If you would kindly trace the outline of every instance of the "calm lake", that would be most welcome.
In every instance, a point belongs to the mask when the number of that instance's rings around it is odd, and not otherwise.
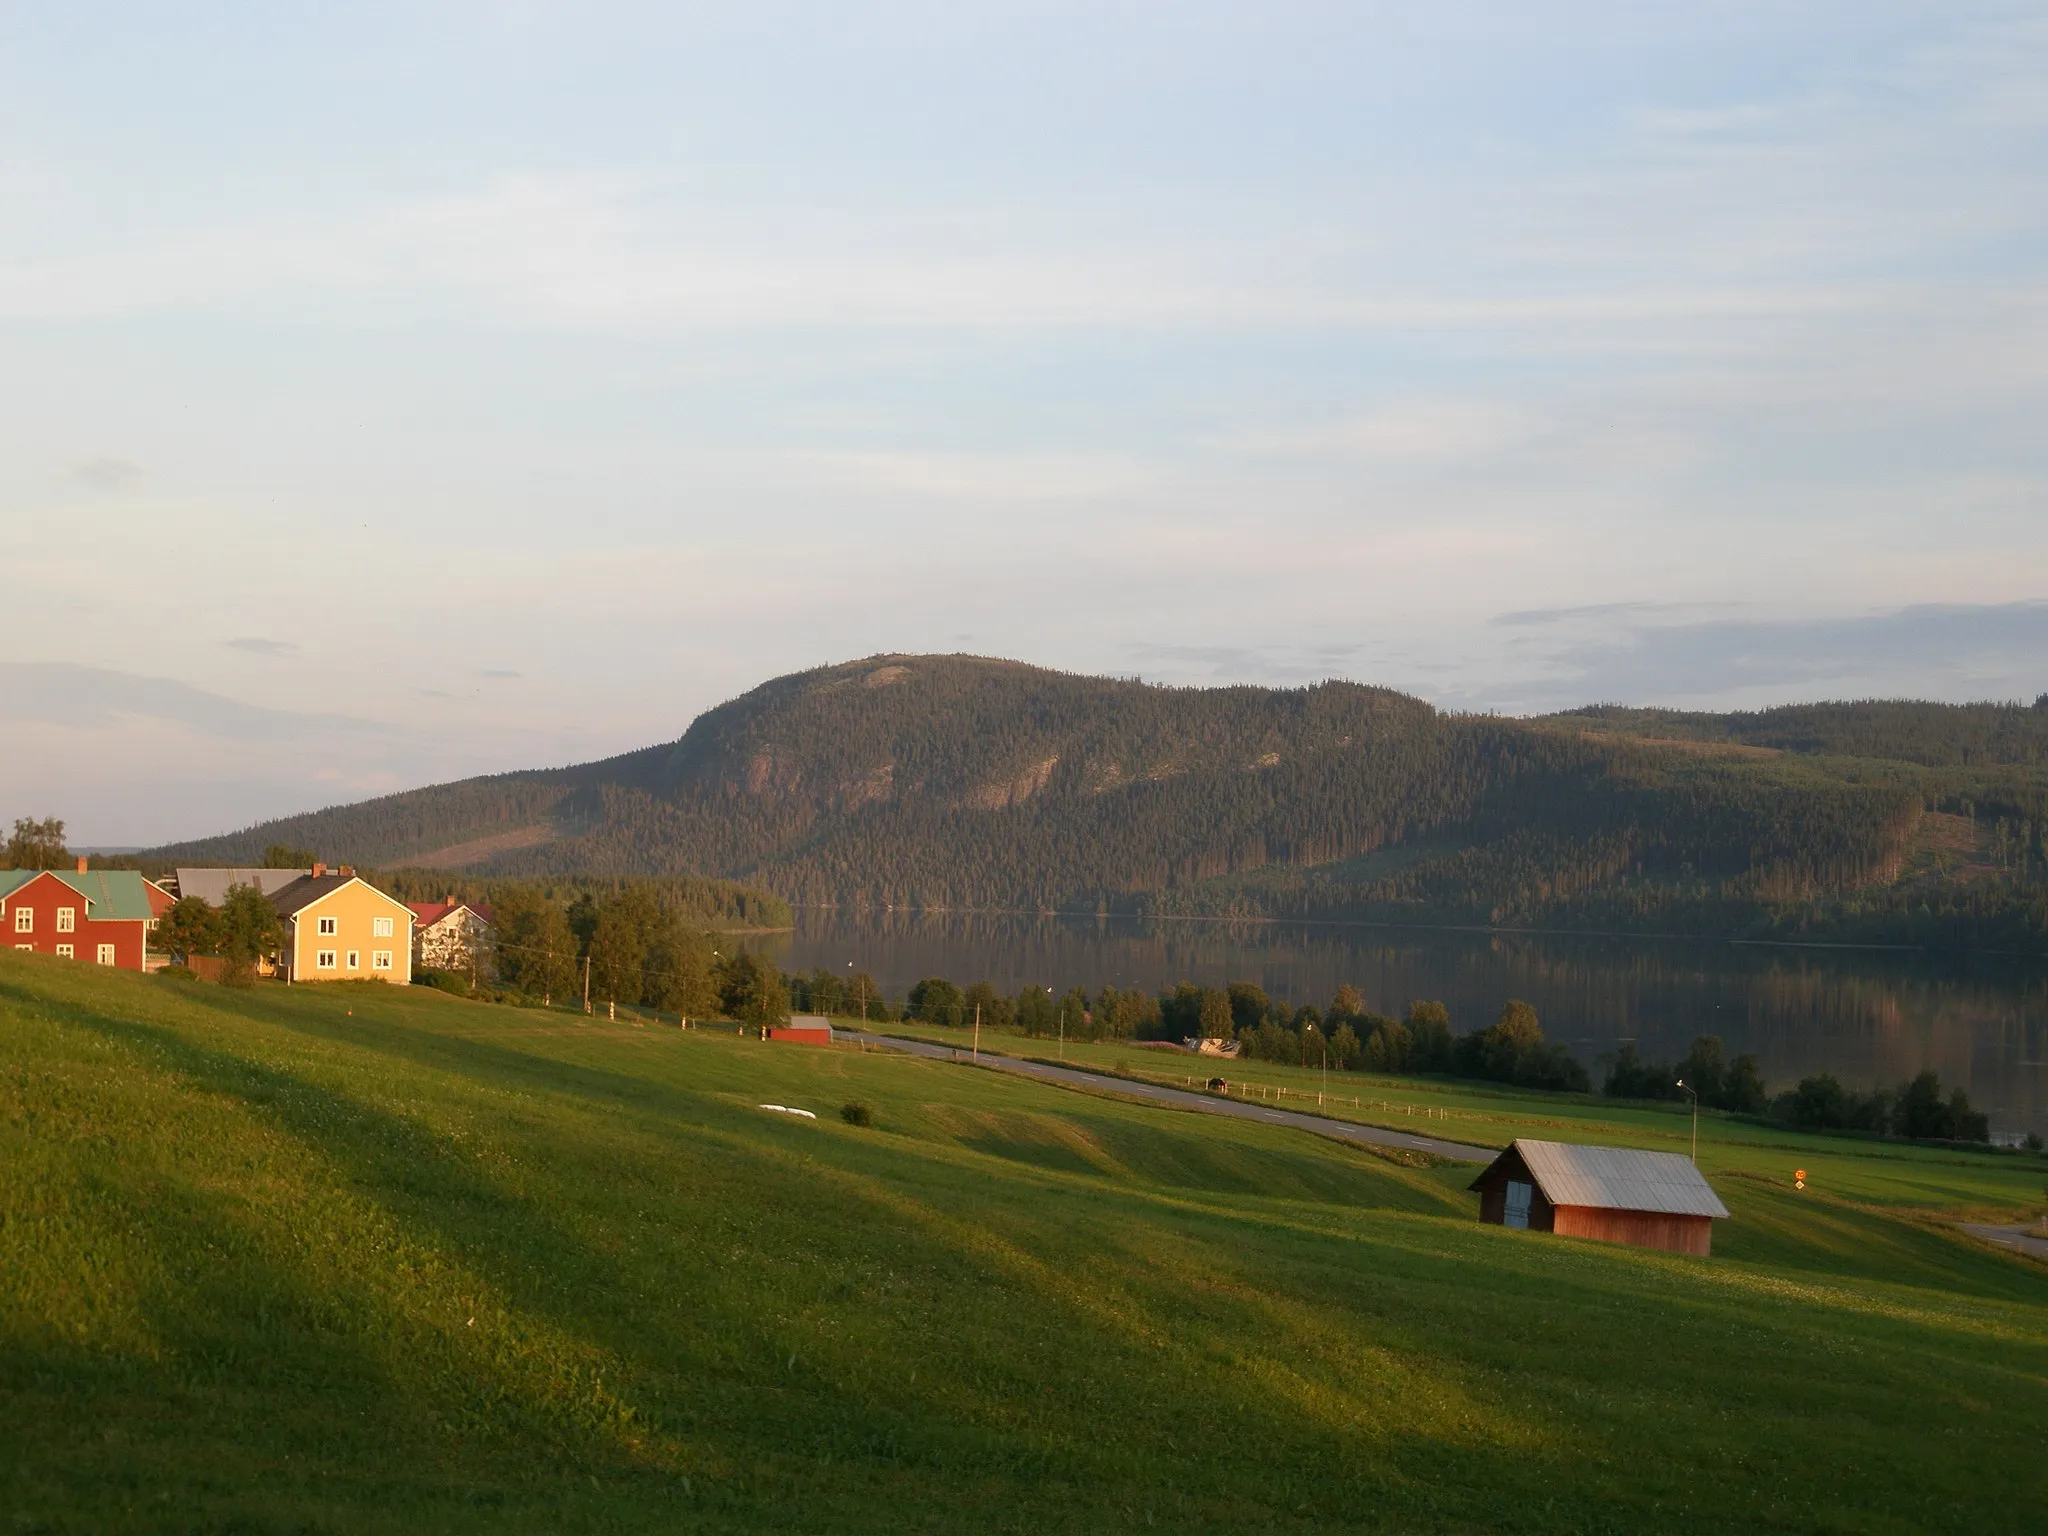
[[[1286,1002],[1324,1007],[1340,984],[1351,983],[1380,1011],[1398,1016],[1414,998],[1442,999],[1462,1031],[1489,1023],[1509,996],[1534,1003],[1550,1036],[1566,1041],[1599,1078],[1601,1057],[1627,1039],[1652,1058],[1676,1059],[1698,1034],[1718,1034],[1731,1052],[1755,1051],[1772,1092],[1811,1072],[1829,1071],[1853,1087],[1896,1083],[1930,1065],[1990,1114],[1993,1131],[2048,1131],[2048,968],[2039,960],[1941,960],[1909,952],[1767,946],[1712,940],[1529,935],[1356,925],[1145,920],[799,909],[796,930],[752,942],[786,969],[865,969],[898,1001],[916,980],[936,974],[964,984],[985,978],[1010,994],[1025,985],[1167,988],[1182,980],[1211,985],[1248,979]]]

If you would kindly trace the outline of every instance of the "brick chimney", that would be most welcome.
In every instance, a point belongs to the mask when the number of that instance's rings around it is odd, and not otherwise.
[[[341,876],[353,878],[355,872],[352,866],[346,865],[339,866],[338,872]]]
[[[313,878],[321,878],[325,876],[327,871],[326,866],[323,862],[315,861],[312,867],[311,873]]]
[[[76,865],[77,872],[82,874],[88,872],[88,856],[82,854],[77,856]]]

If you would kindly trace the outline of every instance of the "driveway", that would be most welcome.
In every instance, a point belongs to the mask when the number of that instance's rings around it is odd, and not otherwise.
[[[1319,1115],[1281,1109],[1078,1069],[990,1053],[978,1058],[983,1067],[1100,1092],[1110,1092],[1215,1114],[1294,1128],[1341,1141],[1417,1152],[1452,1161],[1492,1162],[1498,1150],[1343,1121]],[[835,1028],[835,1036],[931,1059],[968,1061],[968,1056],[956,1048],[932,1042]]]

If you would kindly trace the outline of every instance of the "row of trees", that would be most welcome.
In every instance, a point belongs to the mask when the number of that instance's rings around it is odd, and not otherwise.
[[[564,906],[538,885],[502,884],[494,894],[495,939],[488,969],[496,981],[516,994],[548,1003],[584,996],[594,1004],[622,1003],[694,1017],[725,1016],[756,1027],[784,1023],[792,1012],[788,984],[780,969],[693,925],[657,882],[626,882],[603,894],[584,889]]]
[[[1877,1135],[1919,1139],[1987,1142],[1989,1117],[1971,1107],[1966,1091],[1958,1086],[1944,1098],[1938,1074],[1928,1069],[1894,1089],[1878,1088],[1866,1094],[1847,1089],[1835,1078],[1825,1073],[1803,1078],[1795,1088],[1779,1095],[1769,1107],[1772,1117],[1789,1126],[1817,1130],[1855,1130]]]
[[[1093,997],[1079,987],[1058,998],[1048,987],[1027,987],[1010,999],[984,981],[964,988],[936,976],[919,982],[908,995],[904,1016],[947,1026],[971,1021],[978,1007],[983,1025],[1079,1039],[1235,1039],[1246,1058],[1348,1071],[1433,1073],[1556,1091],[1589,1091],[1589,1073],[1563,1044],[1546,1039],[1534,1006],[1511,998],[1487,1028],[1458,1034],[1444,1003],[1418,999],[1399,1020],[1371,1011],[1355,987],[1341,987],[1326,1011],[1307,1005],[1290,1010],[1249,981],[1219,988],[1183,984],[1157,997],[1107,986]],[[1896,1089],[1854,1094],[1823,1073],[1771,1099],[1754,1052],[1729,1056],[1721,1037],[1702,1034],[1679,1062],[1646,1061],[1630,1042],[1614,1056],[1601,1089],[1609,1097],[1681,1101],[1689,1088],[1702,1106],[1773,1118],[1804,1129],[1861,1129],[1875,1134],[1939,1140],[1984,1141],[1989,1123],[1959,1087],[1943,1098],[1937,1074],[1929,1070]],[[819,989],[816,1011],[833,1012],[830,992]],[[870,1019],[890,1016],[886,1005],[868,1003]]]
[[[1762,1114],[1769,1104],[1757,1056],[1744,1052],[1729,1062],[1719,1036],[1696,1036],[1688,1055],[1674,1066],[1664,1062],[1648,1062],[1640,1058],[1633,1043],[1624,1044],[1612,1062],[1603,1090],[1608,1096],[1652,1100],[1681,1100],[1691,1088],[1701,1105],[1746,1114]]]

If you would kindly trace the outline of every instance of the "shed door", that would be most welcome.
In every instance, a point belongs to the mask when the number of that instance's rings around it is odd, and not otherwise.
[[[1533,1188],[1532,1184],[1511,1180],[1506,1186],[1503,1224],[1512,1228],[1524,1229],[1528,1227]]]

